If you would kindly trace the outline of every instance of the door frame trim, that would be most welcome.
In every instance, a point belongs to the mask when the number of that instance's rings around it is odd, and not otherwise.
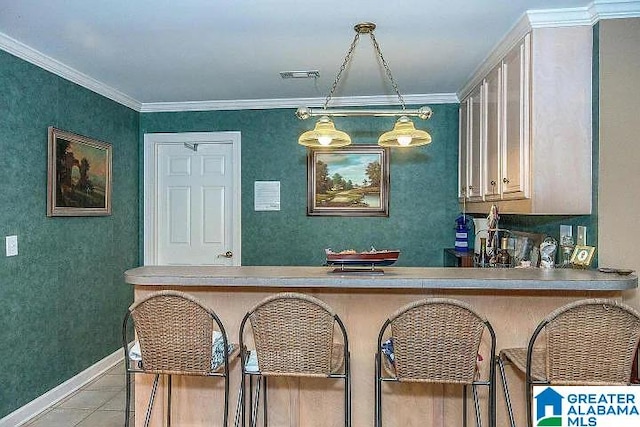
[[[232,148],[234,163],[232,180],[234,188],[232,196],[232,203],[234,214],[232,219],[233,229],[233,245],[232,249],[234,255],[232,261],[234,266],[241,266],[241,133],[237,131],[227,131],[223,132],[192,132],[170,133],[144,133],[143,208],[144,212],[143,227],[143,265],[157,265],[157,245],[156,225],[157,215],[156,208],[157,195],[156,193],[158,144],[207,143],[232,143]]]

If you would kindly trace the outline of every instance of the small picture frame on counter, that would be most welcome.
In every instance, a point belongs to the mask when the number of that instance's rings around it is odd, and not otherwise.
[[[583,246],[577,245],[574,249],[570,259],[570,263],[577,268],[588,268],[592,261],[596,248],[592,246]]]

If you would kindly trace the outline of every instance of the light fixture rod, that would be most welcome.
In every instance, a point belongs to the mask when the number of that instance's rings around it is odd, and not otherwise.
[[[313,117],[325,116],[334,117],[374,116],[381,117],[392,117],[407,116],[418,117],[424,120],[429,119],[432,115],[431,107],[424,106],[417,109],[406,109],[402,110],[394,109],[347,109],[325,108],[316,108],[316,109],[305,107],[298,108],[295,115],[300,119],[304,120]]]

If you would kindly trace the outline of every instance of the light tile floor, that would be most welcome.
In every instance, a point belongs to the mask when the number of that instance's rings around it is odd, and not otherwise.
[[[23,425],[23,427],[124,427],[125,395],[125,381],[124,366],[121,362],[101,376],[57,404]],[[133,408],[132,406],[131,419],[131,426],[133,426]]]

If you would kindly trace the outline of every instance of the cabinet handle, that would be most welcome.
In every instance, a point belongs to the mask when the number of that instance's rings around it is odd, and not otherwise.
[[[493,186],[497,186],[495,185],[497,184],[495,180],[492,180],[490,184]]]
[[[503,178],[502,182],[506,184],[510,183],[509,182],[509,179],[505,178]]]

